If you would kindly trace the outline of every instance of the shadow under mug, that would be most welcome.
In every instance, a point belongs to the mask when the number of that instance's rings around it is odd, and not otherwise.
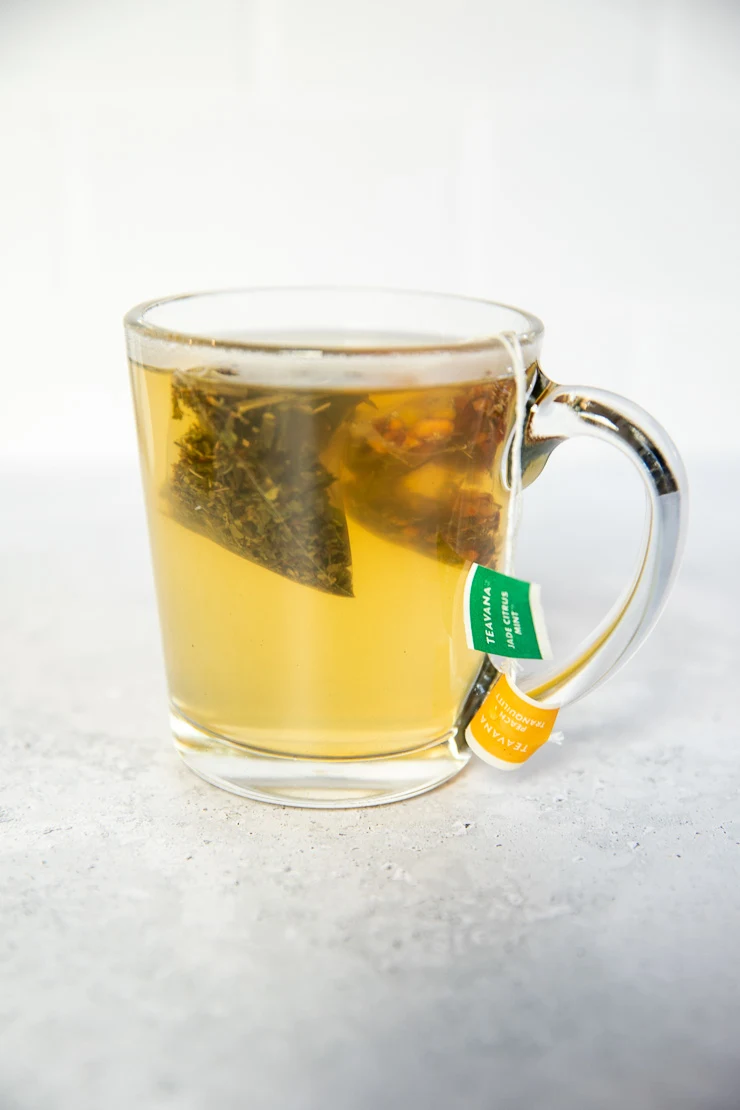
[[[175,297],[137,306],[125,321],[175,745],[187,765],[207,781],[247,797],[289,805],[336,807],[373,805],[421,794],[458,774],[470,757],[464,730],[497,673],[489,659],[466,645],[463,614],[464,582],[472,561],[501,569],[508,519],[516,386],[507,336],[517,336],[526,366],[526,412],[521,460],[524,485],[535,479],[555,445],[584,434],[613,444],[629,456],[644,478],[649,523],[639,570],[615,608],[572,657],[521,683],[529,696],[558,707],[581,697],[608,677],[637,649],[657,618],[675,573],[681,548],[683,468],[672,442],[650,416],[627,400],[601,390],[552,384],[539,369],[543,324],[515,308],[467,298],[407,292],[311,288],[246,290]]]

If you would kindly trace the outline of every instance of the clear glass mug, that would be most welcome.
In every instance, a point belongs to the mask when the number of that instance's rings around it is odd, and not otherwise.
[[[508,335],[517,335],[526,368],[526,413],[521,458],[524,485],[539,473],[553,447],[572,436],[587,435],[611,442],[630,457],[644,478],[649,517],[642,563],[621,601],[574,656],[521,686],[546,704],[562,705],[585,695],[632,655],[653,624],[670,588],[681,547],[683,470],[672,442],[650,416],[628,401],[600,390],[553,385],[538,368],[544,327],[534,316],[507,306],[459,297],[373,290],[259,289],[169,298],[135,307],[125,321],[175,743],[186,764],[209,782],[248,797],[291,805],[331,807],[381,804],[419,794],[457,775],[470,758],[464,731],[496,673],[489,658],[467,648],[462,610],[464,582],[472,561],[500,569],[506,538],[516,394]]]

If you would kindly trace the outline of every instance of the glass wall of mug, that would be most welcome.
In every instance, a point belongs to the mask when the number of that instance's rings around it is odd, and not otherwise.
[[[462,298],[371,291],[257,290],[177,298],[141,306],[127,315],[126,328],[175,742],[186,763],[208,780],[249,796],[302,805],[372,804],[422,792],[459,772],[469,757],[460,730],[485,657],[466,645],[462,607],[465,576],[472,562],[500,568],[508,517],[506,458],[516,410],[511,359],[498,337],[504,331],[517,333],[532,377],[543,330],[538,320],[516,309]]]

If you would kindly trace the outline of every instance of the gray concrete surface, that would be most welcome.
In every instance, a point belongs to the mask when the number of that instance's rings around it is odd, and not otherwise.
[[[604,689],[562,716],[566,744],[547,747],[520,774],[503,776],[479,763],[438,793],[382,809],[333,813],[272,808],[220,793],[180,766],[167,740],[164,688],[137,477],[133,471],[91,477],[6,475],[2,482],[0,877],[0,1109],[5,1110],[168,1110],[440,1108],[535,1110],[731,1110],[740,1106],[740,799],[737,493],[740,470],[705,466],[695,470],[693,531],[684,571],[668,613],[640,656]],[[558,485],[544,480],[522,536],[522,573],[541,568],[557,640],[593,620],[622,576],[621,536],[632,528],[626,500],[604,477],[587,511],[550,499]]]

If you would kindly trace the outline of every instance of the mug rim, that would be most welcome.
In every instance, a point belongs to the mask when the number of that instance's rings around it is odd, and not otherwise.
[[[377,286],[319,285],[281,285],[236,287],[176,294],[144,301],[131,308],[124,317],[124,328],[147,338],[192,347],[256,353],[263,355],[309,352],[313,355],[350,357],[357,356],[406,356],[484,351],[499,344],[501,335],[515,334],[521,345],[535,344],[544,334],[544,324],[534,314],[515,306],[485,298],[445,292]],[[508,311],[520,318],[515,331],[494,331],[462,339],[405,345],[382,343],[348,347],[330,343],[299,343],[254,341],[210,336],[204,333],[181,331],[153,323],[148,317],[157,309],[175,303],[215,297],[257,294],[296,294],[380,295],[415,298],[430,298]]]

